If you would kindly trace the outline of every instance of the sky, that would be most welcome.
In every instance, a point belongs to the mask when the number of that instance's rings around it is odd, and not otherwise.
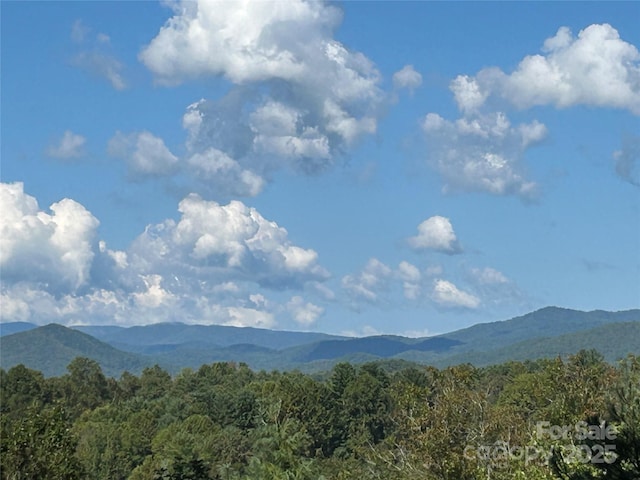
[[[640,5],[635,2],[440,2],[172,1],[157,2],[1,2],[0,320],[73,325],[141,325],[162,322],[215,324],[360,335],[387,334],[426,336],[519,315],[550,305],[583,310],[623,310],[640,307]]]

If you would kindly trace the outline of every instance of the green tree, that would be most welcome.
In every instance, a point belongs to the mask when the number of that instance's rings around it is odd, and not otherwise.
[[[94,360],[83,357],[77,357],[67,366],[68,374],[62,378],[65,402],[73,419],[77,418],[82,412],[96,408],[106,402],[110,397],[110,392],[107,380],[103,373],[99,364]]]
[[[608,410],[609,423],[596,415],[587,419],[587,423],[601,428],[614,427],[614,438],[596,434],[592,439],[586,438],[583,443],[590,449],[592,456],[587,462],[576,464],[567,460],[562,450],[557,448],[552,459],[552,466],[558,478],[565,480],[593,480],[603,478],[618,480],[640,480],[640,359],[632,355],[620,363],[618,378],[613,387],[613,393]]]
[[[319,475],[314,461],[310,456],[312,444],[312,439],[297,419],[281,416],[281,403],[277,402],[265,406],[259,427],[253,433],[254,439],[251,456],[244,479],[297,480],[318,480],[323,477]]]
[[[84,475],[75,456],[76,440],[71,433],[68,418],[62,406],[52,406],[42,409],[35,405],[28,408],[24,416],[7,426],[3,424],[1,456],[2,474],[2,480],[70,480],[83,479]]]
[[[219,460],[216,455],[219,450],[217,444],[220,427],[215,425],[210,418],[204,415],[192,415],[182,421],[177,421],[159,431],[152,441],[152,455],[147,456],[143,464],[135,470],[132,479],[169,479],[200,480],[212,478],[216,478]]]
[[[168,393],[172,385],[171,375],[157,364],[152,367],[145,368],[142,373],[140,379],[140,388],[136,391],[144,398],[150,400],[159,398]]]
[[[141,464],[147,455],[151,454],[151,441],[156,432],[156,420],[151,412],[145,409],[136,410],[136,406],[128,403],[119,403],[100,407],[81,416],[74,424],[73,431],[78,439],[77,456],[88,478],[116,480],[128,478],[134,468]]]
[[[34,402],[41,405],[48,400],[45,379],[41,372],[30,369],[21,364],[11,368],[3,376],[2,381],[0,403],[0,412],[7,414],[14,418],[21,417],[26,409],[31,406]]]

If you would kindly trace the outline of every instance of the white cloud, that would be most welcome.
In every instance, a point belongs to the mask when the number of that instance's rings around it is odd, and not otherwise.
[[[259,154],[273,155],[290,159],[294,161],[302,159],[313,164],[324,165],[331,156],[329,141],[328,137],[320,132],[317,127],[302,126],[302,113],[290,107],[274,101],[270,101],[252,113],[249,120],[250,126],[255,135],[253,140],[254,150]]]
[[[454,284],[446,280],[440,279],[436,279],[433,284],[433,288],[431,296],[432,299],[438,306],[446,308],[460,308],[475,309],[480,306],[480,299],[477,297],[471,294],[461,290]]]
[[[340,102],[333,98],[335,92],[321,92],[291,87],[293,91],[277,89],[267,94],[261,94],[262,99],[255,103],[256,91],[249,87],[233,89],[228,95],[217,101],[201,100],[188,106],[183,118],[183,126],[188,133],[187,147],[191,153],[199,153],[212,149],[222,152],[241,166],[241,168],[263,178],[276,170],[285,169],[308,174],[322,173],[334,165],[336,156],[341,155],[363,135],[375,133],[377,122],[373,112],[357,117],[350,113],[362,110],[353,102]],[[373,100],[366,105],[374,105],[379,102]]]
[[[537,197],[537,184],[527,178],[522,159],[528,149],[542,141],[547,135],[546,127],[537,121],[512,127],[504,113],[488,111],[497,104],[504,103],[523,109],[544,105],[566,108],[580,105],[624,109],[640,116],[640,53],[635,46],[622,40],[617,30],[608,24],[593,24],[582,30],[575,37],[567,27],[561,27],[554,36],[544,42],[541,53],[524,57],[515,70],[508,74],[496,67],[485,68],[474,76],[459,75],[451,83],[450,88],[463,117],[453,123],[434,113],[428,114],[422,123],[428,143],[430,165],[443,176],[445,182],[444,191],[477,191],[500,195],[515,194],[526,200]],[[625,180],[630,178],[627,172],[633,163],[622,153],[615,153],[616,170]]]
[[[506,276],[501,272],[489,267],[486,267],[482,269],[476,268],[472,268],[470,272],[473,278],[481,285],[488,285],[505,284],[509,282]]]
[[[408,282],[403,282],[403,293],[405,298],[409,300],[416,300],[421,297],[423,293],[423,289],[420,284]]]
[[[615,164],[616,173],[625,181],[636,186],[640,186],[640,136],[629,136],[624,139],[622,148],[613,153],[613,157]]]
[[[425,273],[427,276],[432,277],[438,276],[442,275],[443,271],[444,271],[441,265],[433,265],[426,268]]]
[[[139,59],[163,82],[176,83],[200,76],[224,76],[234,84],[243,85],[275,80],[284,81],[310,92],[315,91],[330,95],[337,103],[372,100],[378,96],[378,74],[369,60],[362,54],[348,51],[344,46],[332,38],[332,33],[341,20],[341,11],[324,3],[297,0],[284,3],[259,2],[251,4],[251,9],[243,2],[175,2],[175,14],[141,53]]]
[[[111,250],[107,248],[106,242],[101,240],[98,243],[100,253],[106,254],[114,263],[118,269],[124,269],[128,267],[128,261],[126,252],[122,251],[117,251]]]
[[[72,65],[82,69],[94,76],[103,78],[109,82],[113,88],[120,91],[128,87],[123,75],[124,66],[109,50],[111,38],[106,34],[98,33],[95,37],[90,36],[91,28],[84,23],[80,18],[73,23],[71,31],[71,40],[82,50],[75,54],[71,60]]]
[[[357,302],[362,301],[370,303],[375,303],[379,301],[381,292],[388,288],[388,282],[393,272],[389,267],[375,258],[371,258],[367,263],[362,271],[357,274],[351,275],[347,275],[342,278],[342,287],[353,301]]]
[[[2,321],[23,320],[39,323],[55,321],[65,324],[141,324],[171,321],[269,327],[276,325],[276,313],[288,313],[298,323],[309,324],[323,312],[322,307],[293,298],[282,306],[272,302],[262,293],[246,293],[254,289],[303,290],[308,283],[310,290],[321,291],[329,273],[317,263],[317,252],[293,244],[286,230],[240,202],[222,205],[191,195],[180,203],[181,218],[150,226],[125,250],[111,250],[104,241],[94,241],[98,221],[81,205],[68,198],[53,204],[50,213],[40,211],[36,199],[24,193],[22,184],[0,184],[0,255],[2,308],[0,314]]]
[[[199,299],[194,313],[198,318],[197,323],[206,324],[217,324],[240,327],[271,328],[275,327],[277,323],[271,303],[263,296],[259,294],[251,294],[249,298],[233,305],[224,305],[212,302],[211,299],[204,296]]]
[[[76,290],[87,282],[94,254],[92,246],[99,221],[80,204],[70,199],[64,199],[50,205],[51,215],[40,210],[35,198],[25,194],[22,183],[5,184],[0,182],[0,253],[0,264],[4,281],[29,281],[46,283],[66,291]]]
[[[413,65],[406,65],[400,70],[394,73],[392,79],[394,87],[398,89],[402,88],[406,88],[412,91],[421,86],[422,82],[422,75],[414,69]]]
[[[418,235],[409,238],[408,242],[411,247],[416,250],[423,250],[427,249],[449,254],[453,254],[460,253],[462,250],[449,219],[441,216],[433,216],[422,222],[418,227]]]
[[[227,281],[213,287],[213,291],[218,292],[230,293],[234,294],[240,292],[240,288],[237,283],[229,281]]]
[[[546,138],[548,132],[546,126],[534,119],[530,124],[522,124],[518,125],[518,132],[521,138],[521,145],[523,149],[525,149],[540,142]]]
[[[243,2],[213,2],[203,1],[174,3],[174,15],[138,56],[162,84],[176,84],[202,76],[223,76],[234,85],[226,96],[216,101],[203,99],[189,106],[183,118],[183,125],[188,134],[187,149],[190,155],[201,155],[209,151],[220,152],[234,175],[225,177],[226,170],[215,172],[207,183],[197,184],[199,192],[210,185],[209,191],[221,191],[248,196],[257,194],[272,172],[283,168],[312,175],[334,166],[335,158],[341,155],[363,136],[375,133],[385,98],[379,87],[380,77],[373,63],[360,53],[350,51],[334,39],[332,33],[342,19],[338,8],[317,2],[293,1],[283,3],[253,2],[250,9]],[[198,165],[191,161],[187,167],[195,177]]]
[[[305,66],[300,57],[308,55],[302,48],[313,41],[319,41],[337,22],[339,18],[337,10],[324,7],[321,3],[299,1],[283,3],[254,2],[249,9],[246,2],[178,2],[174,3],[175,16],[169,20],[147,47],[140,53],[140,60],[162,80],[171,83],[177,83],[189,78],[206,75],[226,75],[234,84],[265,80],[270,78],[295,79],[304,74]],[[297,52],[293,40],[298,40],[300,45]]]
[[[253,308],[239,307],[229,307],[223,310],[228,317],[227,321],[222,322],[222,324],[230,326],[264,328],[271,328],[275,326],[276,322],[273,313],[261,311]]]
[[[504,80],[503,95],[520,108],[549,104],[562,108],[579,104],[627,109],[636,114],[640,114],[640,55],[637,48],[621,39],[616,29],[607,24],[593,24],[578,33],[578,37],[574,38],[567,27],[561,27],[554,38],[546,39],[543,50],[547,55],[535,55],[524,58],[516,70]]]
[[[191,195],[180,202],[179,209],[181,217],[177,223],[171,220],[147,228],[145,232],[136,239],[129,253],[130,262],[145,272],[153,273],[155,268],[164,268],[177,272],[189,271],[189,275],[206,276],[214,274],[228,281],[239,279],[254,281],[261,285],[279,288],[290,286],[301,287],[306,281],[323,281],[329,276],[326,270],[317,264],[317,252],[292,244],[285,229],[265,219],[255,210],[235,200],[226,205],[203,200],[196,195]]]
[[[482,91],[476,79],[470,77],[465,75],[460,75],[451,82],[450,88],[453,93],[459,109],[463,112],[473,112],[483,105],[488,96],[488,92]]]
[[[315,281],[317,282],[309,282],[309,287],[311,291],[318,295],[325,300],[330,301],[335,300],[336,296],[335,292],[323,283]]]
[[[124,159],[127,163],[130,174],[133,178],[144,177],[154,177],[168,175],[176,172],[178,167],[178,159],[166,146],[161,138],[155,136],[147,131],[126,135],[118,131],[108,144],[108,151],[110,155]]]
[[[479,95],[475,97],[480,104],[489,93],[503,98],[519,108],[528,108],[539,105],[552,105],[558,108],[564,108],[579,105],[625,109],[640,115],[640,53],[637,48],[621,39],[617,30],[608,24],[593,24],[582,30],[574,37],[568,27],[560,27],[555,36],[547,39],[544,43],[541,54],[526,56],[512,73],[507,74],[495,67],[481,70],[475,79],[470,79],[470,84],[478,86]]]
[[[72,25],[71,34],[71,39],[76,43],[83,43],[90,32],[90,28],[85,25],[81,19],[77,19]]]
[[[521,158],[527,149],[544,139],[547,132],[546,127],[537,121],[527,124],[521,124],[516,127],[512,126],[505,114],[499,112],[491,114],[474,114],[462,117],[455,122],[448,121],[434,113],[429,113],[425,118],[422,125],[428,142],[427,146],[429,150],[428,159],[432,167],[441,174],[446,182],[444,191],[479,191],[497,195],[515,194],[527,199],[536,196],[537,185],[526,178],[521,162]]]
[[[483,304],[487,305],[512,304],[518,304],[522,302],[525,296],[513,281],[501,272],[491,267],[483,268],[472,268],[467,272],[466,277],[474,292],[482,298]]]
[[[0,314],[1,321],[28,321],[38,323],[56,322],[69,325],[89,324],[102,325],[106,324],[137,325],[173,321],[198,324],[216,324],[270,328],[277,324],[274,314],[270,310],[273,306],[255,305],[249,300],[231,299],[232,304],[223,305],[222,300],[214,298],[210,295],[198,297],[198,292],[172,292],[163,286],[164,279],[157,274],[140,278],[135,289],[129,291],[122,289],[111,290],[96,288],[84,294],[54,295],[41,286],[23,282],[11,285],[3,285],[3,290],[1,295],[2,307]]]
[[[140,53],[139,58],[153,73],[159,83],[173,85],[201,77],[223,77],[233,84],[225,96],[215,100],[202,99],[189,105],[181,120],[187,135],[185,153],[179,160],[154,136],[155,144],[144,148],[137,145],[149,133],[119,134],[111,141],[111,151],[127,159],[132,178],[171,176],[176,188],[224,199],[231,197],[258,195],[277,170],[285,169],[306,174],[325,172],[363,136],[374,134],[387,97],[380,88],[380,75],[372,62],[360,53],[351,51],[332,37],[341,20],[341,11],[335,7],[318,2],[295,1],[283,3],[245,2],[172,2],[174,15]],[[401,77],[408,87],[415,85],[419,74],[407,67]],[[82,52],[82,64],[99,64],[90,60],[90,55],[103,54],[105,42],[100,43],[94,52]]]
[[[140,276],[143,282],[144,282],[145,290],[141,292],[135,292],[131,295],[137,305],[146,308],[156,308],[173,302],[174,296],[162,287],[162,276],[155,274],[143,275]]]
[[[209,148],[203,152],[195,154],[188,158],[186,163],[189,173],[200,187],[199,190],[243,196],[256,196],[262,191],[266,182],[261,176],[250,170],[244,168],[236,161],[223,152],[214,148]]]
[[[384,334],[380,330],[370,325],[364,325],[358,330],[344,330],[340,332],[340,335],[348,337],[359,337],[376,336]]]
[[[66,159],[81,157],[83,153],[83,148],[86,142],[86,138],[67,129],[58,143],[50,146],[47,150],[48,155],[55,158]]]
[[[408,330],[403,332],[402,335],[406,337],[413,338],[422,338],[427,337],[433,335],[430,329],[426,328],[425,329],[419,330]]]
[[[3,281],[3,289],[1,298],[2,302],[2,307],[0,313],[4,322],[13,321],[33,321],[38,318],[42,318],[49,322],[58,318],[61,310],[60,306],[65,303],[64,297],[58,300],[53,295],[38,288],[30,285],[25,282],[20,282],[13,285],[8,285]]]
[[[403,292],[406,299],[413,300],[418,299],[422,293],[422,287],[420,283],[422,278],[422,275],[417,267],[403,260],[399,265],[397,271],[399,277],[403,283]]]
[[[124,65],[114,57],[105,53],[94,51],[86,51],[78,54],[73,58],[72,62],[74,66],[84,69],[95,76],[105,78],[115,90],[121,91],[127,88],[127,84],[122,73],[124,69]]]
[[[0,291],[0,318],[6,321],[29,321],[31,313],[29,305],[25,299],[13,296]]]
[[[415,283],[420,281],[422,276],[418,268],[414,265],[406,261],[402,261],[398,267],[398,272],[401,279],[405,281]]]
[[[308,302],[305,303],[304,299],[300,296],[293,296],[286,305],[287,310],[295,321],[300,325],[309,326],[316,322],[319,317],[324,313],[324,308]]]

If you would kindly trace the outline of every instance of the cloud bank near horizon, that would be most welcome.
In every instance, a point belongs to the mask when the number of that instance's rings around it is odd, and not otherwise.
[[[325,313],[327,305],[332,304],[358,311],[374,306],[393,305],[392,292],[399,291],[406,302],[431,305],[439,309],[476,309],[491,298],[491,285],[516,287],[500,272],[490,268],[472,270],[465,282],[472,291],[463,290],[443,276],[442,268],[432,264],[422,268],[404,260],[395,269],[372,257],[362,270],[343,276],[334,292],[331,273],[319,263],[319,255],[315,250],[297,245],[290,239],[286,229],[263,217],[256,209],[236,200],[225,205],[203,199],[194,193],[186,197],[178,204],[179,217],[148,225],[130,244],[126,250],[112,250],[105,241],[99,239],[99,221],[82,204],[66,198],[51,205],[48,212],[40,208],[36,199],[24,191],[23,183],[0,183],[0,209],[5,213],[0,220],[0,267],[3,273],[1,321],[59,322],[65,324],[143,324],[167,321],[273,328],[287,323],[294,328],[311,328]],[[446,253],[459,247],[448,218],[434,216],[421,224],[418,246]]]

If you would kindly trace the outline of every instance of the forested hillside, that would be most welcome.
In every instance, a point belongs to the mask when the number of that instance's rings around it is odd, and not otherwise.
[[[356,366],[341,362],[325,375],[314,377],[297,372],[255,372],[243,364],[213,363],[172,376],[158,366],[145,368],[139,377],[125,372],[119,379],[107,378],[96,361],[76,357],[64,376],[49,378],[21,365],[0,372],[2,479],[190,480],[225,479],[384,479],[392,480],[559,479],[570,480],[606,478],[640,479],[640,359],[632,356],[614,366],[592,349],[569,357],[525,362],[511,362],[483,369],[463,364],[442,369],[411,366],[388,371],[375,362]]]
[[[89,357],[99,363],[105,374],[118,377],[125,370],[132,372],[141,372],[144,367],[148,365],[150,360],[128,352],[123,352],[84,333],[55,324],[47,325],[3,337],[0,341],[0,356],[1,364],[5,369],[20,364],[39,370],[46,376],[54,376],[63,374],[67,365],[78,356]]]
[[[162,323],[136,327],[94,326],[69,328],[53,324],[41,327],[29,324],[6,324],[2,330],[18,332],[0,337],[0,364],[6,369],[19,364],[41,371],[46,376],[64,375],[67,364],[77,356],[87,357],[97,361],[107,375],[117,376],[126,370],[132,373],[140,373],[144,367],[158,364],[171,373],[177,373],[187,367],[196,369],[205,364],[230,361],[247,364],[253,370],[298,370],[309,373],[329,370],[338,363],[347,362],[357,364],[386,359],[402,360],[441,367],[465,363],[484,366],[515,360],[525,361],[574,354],[580,350],[597,349],[611,364],[623,358],[629,353],[640,354],[640,310],[613,312],[598,311],[584,312],[554,307],[547,307],[525,315],[507,320],[475,325],[468,328],[429,338],[413,338],[391,335],[382,335],[358,338],[340,337],[314,332],[296,332],[214,325],[189,325],[178,323]]]

